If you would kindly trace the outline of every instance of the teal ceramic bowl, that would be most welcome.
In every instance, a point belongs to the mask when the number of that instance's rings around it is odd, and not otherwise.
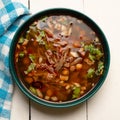
[[[51,107],[58,107],[56,108],[68,107],[77,105],[89,99],[90,98],[97,92],[104,82],[108,73],[110,62],[110,54],[109,47],[108,43],[104,34],[100,28],[95,22],[85,15],[79,12],[73,10],[60,8],[54,8],[56,9],[51,9],[42,11],[32,16],[23,24],[21,26],[17,31],[16,34],[15,34],[11,44],[9,56],[10,66],[10,71],[13,79],[16,83],[17,85],[24,94],[32,100],[39,104]],[[19,79],[16,72],[14,64],[14,54],[17,41],[19,36],[24,30],[24,28],[28,27],[34,20],[36,20],[42,16],[47,16],[48,14],[52,14],[52,13],[56,14],[55,13],[71,15],[75,17],[79,18],[86,22],[97,34],[100,39],[103,46],[103,48],[105,55],[104,54],[105,59],[104,72],[102,76],[98,82],[94,87],[92,90],[91,90],[86,94],[80,98],[76,99],[71,101],[58,103],[54,102],[47,101],[39,98],[32,94]]]

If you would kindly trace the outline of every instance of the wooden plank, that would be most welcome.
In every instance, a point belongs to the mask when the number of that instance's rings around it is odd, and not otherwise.
[[[86,120],[86,107],[85,103],[72,108],[61,109],[51,108],[43,106],[37,104],[32,102],[31,105],[31,120],[36,120],[40,119],[51,120],[77,120],[81,119],[82,120]],[[40,1],[35,0],[31,0],[30,3],[30,9],[33,14],[42,10],[50,8],[58,8],[56,7],[62,8],[60,7],[65,8],[69,8],[83,12],[83,0],[77,0],[71,1],[65,0],[67,1],[63,0],[43,0],[45,1],[39,0]]]
[[[120,1],[118,0],[113,0],[115,1],[109,0],[98,0],[100,1],[92,0],[85,0],[84,3],[84,10],[86,14],[87,15],[93,19],[101,28],[104,32],[106,36],[110,46],[111,54],[111,64],[108,76],[107,77],[105,82],[101,88],[96,94],[96,95],[89,100],[88,105],[88,120],[107,120],[105,119],[112,120],[120,120],[120,114],[119,116],[120,106],[120,96],[119,92],[120,86],[119,71],[120,62],[119,64],[120,59],[120,55],[118,55],[119,45],[120,44],[119,37],[120,19],[120,14],[118,14],[118,11],[120,11]]]
[[[31,110],[31,120],[36,120],[40,119],[43,120],[41,119],[48,120],[86,120],[86,110],[85,103],[79,105],[74,107],[66,108],[56,109],[58,108],[53,108],[42,106],[32,102],[31,107],[32,107]]]
[[[28,98],[25,97],[20,91],[17,86],[15,86],[13,96],[12,105],[11,116],[11,120],[22,120],[20,119],[24,120],[28,120],[29,118],[29,102]],[[19,0],[20,2],[28,8],[28,0]]]
[[[81,119],[82,120],[86,120],[86,108],[85,103],[72,108],[73,109],[69,108],[65,108],[67,109],[61,108],[63,109],[49,108],[45,107],[32,102],[31,105],[31,120],[36,120],[40,119],[51,120],[77,120]],[[30,3],[30,9],[33,14],[39,11],[50,8],[62,7],[63,8],[69,8],[74,9],[79,11],[83,11],[83,1],[81,0],[67,1],[69,0],[63,1],[65,0],[43,0],[45,1],[39,0],[31,0]]]
[[[20,2],[28,8],[28,0],[19,0]]]
[[[31,0],[30,3],[30,9],[33,14],[42,10],[52,8],[59,8],[57,7],[62,8],[60,7],[65,8],[69,8],[83,12],[83,0],[43,0],[45,1],[41,0],[37,1],[39,0]]]
[[[12,120],[29,120],[29,102],[28,98],[24,95],[23,96],[23,92],[22,94],[21,92],[17,86],[15,86],[14,91],[12,103],[11,119]]]

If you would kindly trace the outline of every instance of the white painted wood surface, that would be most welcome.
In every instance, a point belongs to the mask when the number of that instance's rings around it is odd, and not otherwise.
[[[65,8],[71,8],[75,10],[82,11],[83,11],[83,0],[43,0],[45,1],[41,0],[37,1],[39,0],[30,0],[30,10],[31,10],[33,14],[40,11],[41,10],[52,8],[57,8],[55,7],[59,8],[57,7],[62,8],[60,7]]]
[[[88,115],[89,119],[87,120],[120,120],[120,92],[119,94],[120,88],[120,76],[119,78],[120,72],[120,56],[119,52],[120,44],[119,36],[120,20],[120,13],[119,15],[120,7],[120,1],[118,0],[95,0],[85,0],[84,3],[84,7],[85,13],[97,22],[104,32],[108,40],[110,46],[111,56],[111,61],[110,70],[107,78],[104,84],[98,93],[92,98],[88,101]]]
[[[42,10],[50,8],[57,7],[70,8],[81,12],[84,13],[96,22],[103,31],[105,34],[107,39],[110,46],[111,56],[111,63],[109,72],[105,82],[104,83],[100,90],[90,99],[86,102],[72,108],[61,109],[51,108],[47,108],[45,107],[32,102],[31,101],[29,105],[29,99],[24,96],[18,88],[19,87],[15,86],[13,97],[12,109],[11,116],[11,120],[64,120],[107,120],[105,119],[112,120],[120,120],[120,114],[119,116],[120,106],[120,92],[119,94],[120,86],[119,70],[120,64],[120,58],[119,51],[120,39],[119,35],[120,21],[120,13],[119,15],[120,7],[120,1],[118,0],[86,0],[19,0],[24,4],[29,8],[30,8],[31,13],[33,14]]]

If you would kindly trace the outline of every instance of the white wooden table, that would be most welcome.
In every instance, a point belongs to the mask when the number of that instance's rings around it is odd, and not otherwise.
[[[85,14],[91,18],[98,24],[105,34],[108,40],[109,46],[110,46],[111,56],[111,63],[109,72],[105,82],[104,83],[100,90],[90,99],[84,103],[79,105],[72,108],[61,109],[51,108],[47,108],[45,107],[32,102],[24,95],[20,91],[17,86],[15,86],[13,98],[12,111],[11,116],[11,120],[120,120],[120,88],[120,76],[119,78],[120,70],[120,55],[119,51],[120,45],[120,12],[119,14],[120,8],[120,1],[118,0],[21,0],[22,3],[29,8],[32,14],[45,9],[56,7],[61,7],[70,8],[81,12]]]

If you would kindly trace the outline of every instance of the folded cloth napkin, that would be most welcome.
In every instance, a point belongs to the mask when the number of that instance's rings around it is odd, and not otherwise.
[[[9,48],[13,37],[16,31],[21,24],[22,23],[27,19],[28,19],[29,15],[29,10],[17,0],[0,0],[0,120],[8,120],[10,119],[11,107],[12,97],[13,89],[13,85],[9,70]]]

